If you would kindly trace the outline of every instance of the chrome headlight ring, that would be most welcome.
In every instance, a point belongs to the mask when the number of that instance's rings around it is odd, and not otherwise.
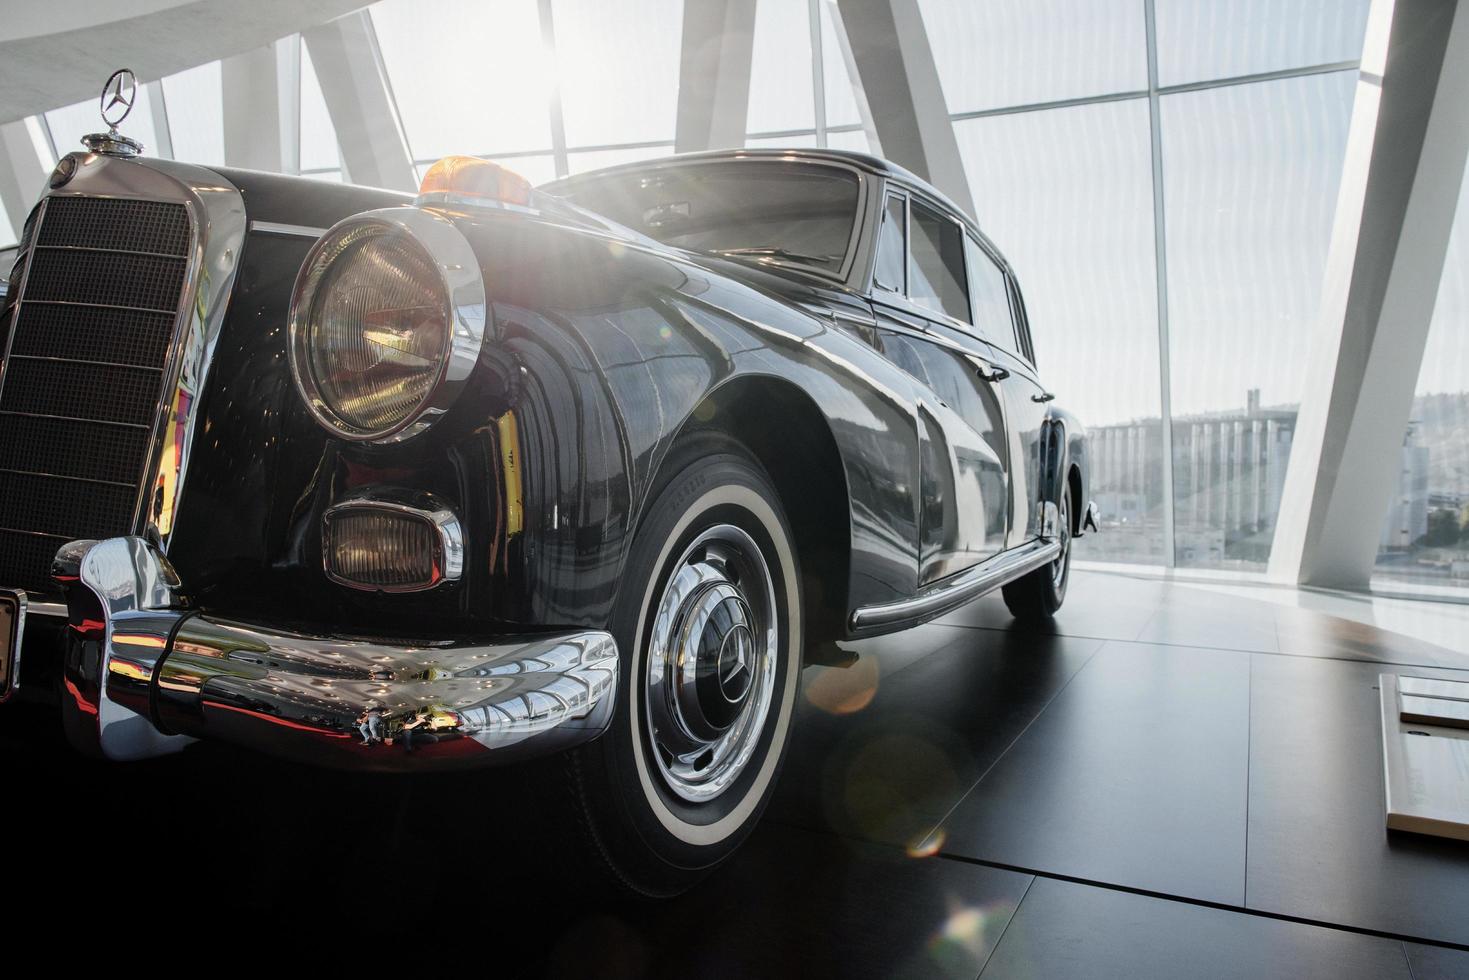
[[[489,317],[485,290],[477,256],[453,222],[441,214],[413,207],[398,207],[366,212],[343,219],[326,232],[309,251],[295,282],[289,313],[288,357],[295,385],[309,411],[323,427],[339,438],[357,442],[399,443],[423,432],[450,408],[477,364],[485,339]],[[402,235],[421,251],[436,271],[448,311],[448,340],[435,379],[416,407],[392,425],[372,431],[355,426],[343,419],[326,399],[313,370],[308,324],[317,291],[336,260],[353,240],[375,234]]]

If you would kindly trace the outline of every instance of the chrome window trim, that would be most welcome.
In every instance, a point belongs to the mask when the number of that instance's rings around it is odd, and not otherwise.
[[[296,388],[313,417],[334,436],[354,442],[399,443],[425,431],[454,404],[478,361],[485,341],[489,318],[485,290],[476,253],[449,217],[437,210],[398,207],[370,211],[343,219],[326,232],[307,253],[293,289],[289,313],[289,361]],[[386,231],[405,234],[421,248],[438,271],[450,317],[449,344],[433,386],[413,411],[391,427],[367,433],[346,424],[326,403],[308,366],[303,317],[330,263],[322,258],[344,233],[366,226],[375,226]]]
[[[462,524],[453,510],[430,494],[405,494],[404,498],[412,497],[414,504],[406,503],[390,493],[349,498],[328,508],[322,515],[322,565],[327,578],[340,585],[360,591],[398,594],[428,591],[450,582],[457,582],[463,575],[465,548]],[[333,569],[330,560],[331,522],[336,515],[347,512],[368,510],[385,511],[413,518],[428,524],[435,529],[438,545],[434,562],[442,574],[437,580],[427,584],[403,586],[382,586],[359,582],[339,576]]]
[[[198,408],[231,294],[246,229],[246,213],[242,195],[234,185],[210,169],[166,160],[77,152],[70,155],[79,161],[74,176],[59,188],[45,190],[36,219],[35,234],[39,235],[47,201],[57,197],[128,199],[184,205],[190,222],[189,250],[169,348],[164,361],[144,469],[139,478],[132,529],[167,553],[186,481]],[[21,292],[17,292],[17,312],[24,299],[23,288],[32,266],[28,262]]]

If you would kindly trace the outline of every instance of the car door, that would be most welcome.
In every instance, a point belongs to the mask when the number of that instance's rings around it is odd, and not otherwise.
[[[880,350],[918,382],[917,424],[921,452],[919,465],[920,585],[925,585],[979,563],[1005,549],[1013,500],[1008,478],[1010,448],[1001,396],[991,371],[993,351],[971,328],[962,226],[935,206],[894,190],[884,203],[872,294]]]
[[[1051,394],[1044,389],[1036,372],[1023,300],[1015,280],[981,241],[972,235],[965,238],[975,327],[989,343],[995,367],[1004,375],[999,384],[1005,404],[1011,457],[1015,462],[1011,472],[1013,518],[1007,543],[1012,547],[1036,537],[1041,531],[1039,509],[1043,496],[1043,441]]]

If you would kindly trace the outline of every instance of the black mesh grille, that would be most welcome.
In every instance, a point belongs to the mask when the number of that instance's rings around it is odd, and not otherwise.
[[[33,360],[12,356],[7,367],[3,388],[0,392],[0,411],[74,417],[110,422],[143,423],[150,421],[158,398],[160,370],[154,369],[107,367],[64,361]],[[29,312],[22,306],[21,319]]]
[[[182,257],[187,255],[190,231],[187,213],[183,206],[144,201],[79,197],[56,197],[47,202],[45,221],[37,242],[41,246],[81,246],[141,253],[156,253]]]
[[[28,307],[24,321],[13,341],[13,354],[46,356],[144,366],[157,366],[163,363],[173,330],[174,316],[169,314],[126,311],[97,307],[73,307],[37,304]]]
[[[38,245],[32,253],[24,301],[30,303],[54,301],[171,312],[175,310],[186,260],[180,258],[49,248]]]
[[[13,314],[11,352],[0,374],[0,585],[51,593],[50,562],[59,546],[69,540],[129,534],[159,400],[164,366],[171,345],[175,315],[185,283],[191,231],[186,209],[179,204],[79,197],[51,198],[33,229],[24,292]]]
[[[39,417],[5,416],[0,424],[14,432],[0,441],[0,470],[36,472],[39,466],[45,466],[44,472],[63,477],[114,482],[135,485],[140,477],[140,463],[145,453],[150,433],[144,429]]]

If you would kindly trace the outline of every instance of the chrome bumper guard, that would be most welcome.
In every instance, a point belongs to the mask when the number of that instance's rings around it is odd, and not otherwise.
[[[162,555],[140,537],[71,542],[58,553],[53,573],[66,592],[69,626],[63,669],[63,722],[73,743],[88,753],[116,760],[141,759],[176,751],[197,738],[222,740],[312,764],[375,771],[424,771],[493,765],[563,749],[594,738],[605,730],[612,715],[619,663],[612,635],[594,630],[490,639],[483,642],[402,642],[300,634],[222,619],[190,608],[177,575]]]

